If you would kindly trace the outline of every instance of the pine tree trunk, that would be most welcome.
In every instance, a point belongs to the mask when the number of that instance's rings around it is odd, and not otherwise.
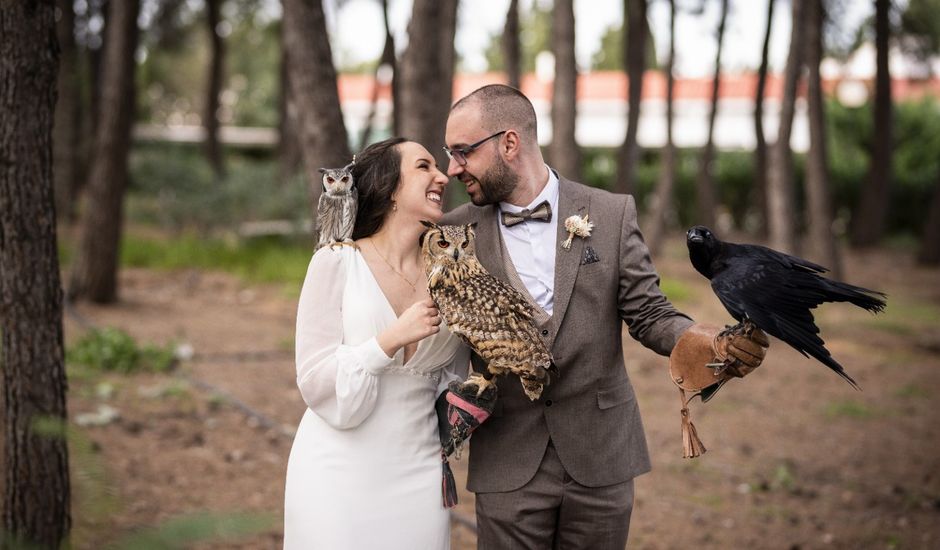
[[[386,36],[382,54],[373,74],[373,87],[369,110],[360,137],[358,150],[363,150],[370,142],[377,110],[380,92],[382,88],[392,83],[383,81],[383,71],[387,70],[391,72],[393,80],[394,76],[396,63],[394,39],[390,30],[388,15],[388,0],[382,0],[382,6]]]
[[[876,80],[874,106],[874,138],[873,155],[868,180],[862,191],[860,203],[852,219],[851,240],[854,247],[865,247],[875,245],[883,236],[890,199],[889,193],[892,179],[893,115],[890,72],[889,68],[890,8],[891,0],[875,0],[876,54]]]
[[[315,217],[321,186],[321,177],[318,171],[320,167],[342,167],[351,160],[352,155],[338,95],[337,80],[321,0],[284,0],[284,27],[291,90],[298,109],[298,130],[305,173],[310,191],[312,211]]]
[[[767,238],[768,211],[767,202],[768,170],[768,148],[763,123],[765,97],[769,59],[769,51],[775,0],[768,0],[767,19],[762,49],[761,63],[758,71],[755,98],[754,120],[756,144],[755,151],[755,180],[751,195],[754,209],[757,213],[757,224],[756,231],[759,237]]]
[[[940,171],[938,171],[938,181],[935,187],[931,204],[926,222],[918,256],[918,261],[925,265],[936,265],[940,264]]]
[[[823,0],[807,0],[806,37],[807,47],[806,64],[808,71],[808,113],[810,136],[810,147],[807,155],[805,185],[807,201],[808,218],[806,254],[808,258],[830,268],[835,279],[841,278],[841,264],[835,239],[832,231],[833,215],[829,189],[824,100],[821,81],[820,66],[823,56],[824,7]]]
[[[223,153],[219,138],[220,126],[218,116],[223,78],[224,48],[224,42],[218,31],[221,20],[220,8],[223,0],[206,0],[206,11],[207,29],[210,41],[210,54],[207,83],[205,109],[203,118],[206,136],[204,145],[207,159],[217,179],[221,179],[225,175]]]
[[[71,223],[75,217],[75,203],[79,186],[80,169],[81,101],[77,51],[74,36],[74,26],[75,18],[72,0],[56,0],[56,7],[61,15],[57,25],[57,34],[60,50],[60,60],[57,84],[58,96],[56,105],[53,141],[56,210],[58,219]]]
[[[552,30],[552,48],[555,64],[552,101],[552,140],[549,150],[549,161],[560,174],[574,181],[580,181],[580,167],[581,157],[575,134],[577,113],[577,83],[578,75],[575,56],[575,24],[573,6],[573,0],[556,0],[553,11]]]
[[[288,62],[284,38],[283,21],[281,25],[282,47],[281,62],[279,71],[280,89],[279,99],[278,152],[280,164],[280,173],[282,181],[286,181],[297,173],[301,166],[302,158],[297,131],[297,123],[298,117],[297,108],[292,96],[289,80]]]
[[[720,88],[721,64],[721,55],[728,8],[728,0],[722,0],[719,24],[717,36],[717,49],[709,115],[707,141],[701,153],[696,189],[698,223],[713,228],[715,224],[715,214],[718,202],[716,187],[712,176],[714,155],[714,130],[716,121]]]
[[[646,0],[624,0],[624,10],[627,32],[625,42],[624,58],[626,65],[628,80],[628,102],[627,129],[625,139],[618,153],[617,179],[614,188],[617,193],[634,193],[636,188],[635,176],[639,155],[637,138],[646,56],[646,46],[649,34]]]
[[[110,2],[107,44],[103,68],[101,97],[102,107],[95,142],[93,158],[87,185],[87,198],[80,225],[78,250],[73,263],[69,287],[69,296],[73,299],[87,299],[100,303],[116,302],[118,294],[117,275],[123,216],[123,201],[128,179],[128,157],[133,119],[135,90],[135,54],[138,36],[137,18],[140,6],[138,0]]]
[[[65,438],[37,433],[36,424],[46,420],[65,425],[67,385],[63,361],[62,298],[57,249],[53,172],[53,132],[58,62],[54,1],[0,2],[0,193],[0,332],[2,336],[0,380],[3,427],[2,446],[3,483],[1,532],[44,548],[58,548],[67,536],[71,525],[68,452]]]
[[[505,65],[508,81],[508,85],[517,89],[521,89],[521,63],[520,30],[518,4],[518,0],[511,0],[507,13],[502,38],[502,45]]]
[[[674,104],[674,97],[675,79],[673,70],[675,57],[675,17],[676,13],[675,0],[669,0],[670,14],[670,30],[669,55],[666,68],[667,83],[666,100],[666,117],[667,139],[662,155],[660,174],[649,210],[649,219],[645,225],[646,231],[646,241],[651,253],[656,254],[661,250],[665,230],[674,217],[673,196],[675,173],[676,154],[673,136]]]
[[[802,65],[803,54],[804,14],[804,0],[792,0],[792,27],[788,58],[786,63],[784,87],[779,116],[779,129],[777,139],[771,150],[771,163],[769,175],[767,200],[768,204],[768,223],[770,247],[792,254],[796,251],[796,214],[794,191],[792,155],[790,145],[796,98],[797,83]]]
[[[440,166],[447,166],[447,158],[442,149],[445,125],[452,101],[452,85],[454,69],[454,35],[456,27],[457,0],[414,0],[412,17],[408,27],[409,43],[399,64],[400,76],[399,133],[424,145],[435,158]],[[447,186],[445,201],[445,210],[453,206],[455,201],[454,196],[458,186]]]

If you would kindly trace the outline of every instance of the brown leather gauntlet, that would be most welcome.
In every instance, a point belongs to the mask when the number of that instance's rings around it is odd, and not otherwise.
[[[688,404],[695,396],[701,396],[703,401],[708,401],[729,379],[745,376],[759,366],[765,356],[769,343],[765,334],[751,323],[746,322],[737,326],[723,329],[714,325],[696,324],[687,329],[680,337],[670,356],[670,376],[680,391],[684,458],[693,458],[707,451],[698,436],[694,425],[691,420]]]

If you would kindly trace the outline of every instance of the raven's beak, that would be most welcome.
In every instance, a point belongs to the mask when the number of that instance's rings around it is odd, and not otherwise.
[[[692,230],[687,235],[687,240],[691,243],[700,244],[704,242],[704,237],[699,232]]]

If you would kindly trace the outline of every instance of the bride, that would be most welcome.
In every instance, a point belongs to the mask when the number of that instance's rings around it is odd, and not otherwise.
[[[442,502],[441,448],[433,402],[449,381],[466,376],[469,352],[441,323],[441,317],[428,296],[418,240],[424,228],[419,221],[441,219],[442,194],[448,178],[437,169],[433,156],[420,144],[396,137],[370,146],[358,156],[352,171],[360,198],[353,237],[358,247],[321,248],[312,258],[299,300],[296,339],[297,382],[307,408],[298,428],[288,462],[285,496],[284,548],[289,549],[327,548],[449,549],[449,514]]]

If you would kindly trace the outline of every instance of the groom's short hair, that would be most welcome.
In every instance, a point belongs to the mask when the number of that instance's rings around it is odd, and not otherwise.
[[[459,100],[452,106],[451,111],[471,106],[478,107],[480,112],[483,126],[490,132],[497,132],[512,128],[525,138],[537,144],[537,122],[534,108],[530,100],[518,89],[503,84],[491,84],[479,88]]]

